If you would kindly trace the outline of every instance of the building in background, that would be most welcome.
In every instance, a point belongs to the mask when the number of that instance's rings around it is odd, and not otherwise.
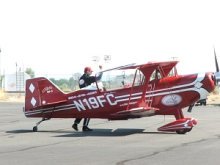
[[[2,83],[2,87],[3,91],[8,92],[24,92],[25,90],[25,83],[27,79],[30,79],[30,75],[28,75],[28,74],[24,72],[19,71],[13,74],[6,74],[3,79]]]

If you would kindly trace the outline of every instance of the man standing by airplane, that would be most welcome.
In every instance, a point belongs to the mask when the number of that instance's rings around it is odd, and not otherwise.
[[[79,87],[82,88],[83,88],[90,85],[95,82],[101,79],[102,75],[102,73],[100,73],[97,77],[93,76],[91,76],[92,72],[93,72],[91,68],[92,67],[85,67],[84,70],[84,74],[80,77],[79,82]],[[84,118],[83,126],[82,130],[85,131],[91,131],[93,130],[88,127],[88,126],[90,119],[91,118]],[[78,130],[78,124],[81,122],[82,118],[76,118],[73,125],[72,124],[72,128],[76,130],[77,132]],[[103,68],[101,67],[103,66],[99,65],[100,70]]]

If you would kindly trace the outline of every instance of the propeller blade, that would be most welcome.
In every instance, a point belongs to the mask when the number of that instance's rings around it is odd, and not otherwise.
[[[215,78],[217,82],[220,81],[220,72],[217,72],[213,75],[215,75]]]
[[[214,49],[215,62],[216,68],[216,72],[214,73],[216,81],[216,83],[217,85],[220,80],[220,75],[218,62],[215,50],[215,47]]]
[[[215,59],[216,71],[217,72],[219,72],[219,67],[217,58],[216,54],[215,49],[214,47],[214,53]]]

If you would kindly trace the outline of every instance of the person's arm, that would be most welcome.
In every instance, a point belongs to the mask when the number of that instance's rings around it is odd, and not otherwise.
[[[93,83],[100,80],[102,76],[102,73],[97,73],[98,76],[91,76],[87,78],[90,80],[87,80],[91,83]]]
[[[100,73],[101,72],[97,73],[96,80],[97,81],[99,81],[102,77],[103,72],[102,74],[102,72]]]
[[[98,72],[96,77],[96,81],[99,81],[102,77],[103,72],[102,74],[102,72]],[[102,65],[99,65],[100,70],[102,70]]]
[[[92,83],[96,82],[96,77],[95,76],[91,76],[89,77],[88,78],[90,83]]]

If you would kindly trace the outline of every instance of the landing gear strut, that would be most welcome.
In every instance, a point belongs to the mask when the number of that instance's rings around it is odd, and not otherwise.
[[[38,130],[38,125],[42,122],[48,120],[50,120],[50,118],[41,118],[43,119],[35,124],[37,125],[33,127],[33,132],[37,132]]]

